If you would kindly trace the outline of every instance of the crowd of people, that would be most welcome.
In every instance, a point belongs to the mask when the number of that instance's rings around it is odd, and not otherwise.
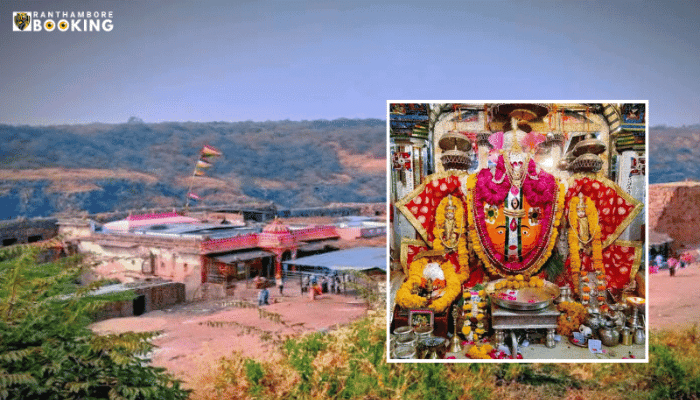
[[[350,279],[347,275],[339,275],[334,272],[329,274],[304,274],[301,278],[301,289],[302,293],[307,292],[312,300],[323,293],[340,294],[344,292]],[[263,277],[258,276],[253,280],[256,286],[259,290],[258,297],[258,306],[269,305],[270,297],[269,287],[274,286],[278,287],[279,295],[283,297],[284,285],[284,278],[280,274],[276,275],[274,283]]]
[[[331,293],[340,294],[345,287],[346,279],[341,278],[341,276],[336,273],[325,275],[302,275],[301,288],[302,292],[308,292],[311,299],[313,299],[318,295],[325,293]]]
[[[685,253],[679,256],[675,253],[670,253],[670,255],[667,259],[663,254],[660,253],[650,260],[650,273],[657,273],[661,269],[668,269],[670,276],[675,276],[677,269],[682,269],[686,267],[692,260],[692,258],[689,254]]]

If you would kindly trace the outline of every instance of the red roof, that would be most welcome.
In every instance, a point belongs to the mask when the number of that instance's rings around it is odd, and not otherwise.
[[[129,221],[138,221],[155,219],[172,218],[181,216],[174,212],[168,212],[166,213],[145,214],[135,215],[129,215],[126,219]]]

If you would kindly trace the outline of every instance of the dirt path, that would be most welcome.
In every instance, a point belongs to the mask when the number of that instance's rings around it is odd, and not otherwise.
[[[676,330],[696,324],[700,324],[700,263],[694,263],[683,269],[678,269],[674,277],[670,277],[668,270],[662,270],[658,273],[649,275],[649,320],[651,329],[671,329]]]
[[[278,355],[279,342],[286,337],[312,331],[321,331],[331,329],[338,324],[346,324],[366,314],[366,307],[353,296],[324,294],[313,301],[295,291],[281,297],[275,296],[277,303],[262,307],[264,315],[256,308],[243,307],[245,301],[253,305],[253,299],[225,299],[184,305],[168,310],[150,312],[139,317],[119,318],[102,321],[93,325],[93,330],[98,333],[117,333],[129,331],[163,331],[153,342],[157,347],[152,356],[152,365],[165,368],[185,382],[185,386],[196,381],[198,377],[215,368],[218,360],[235,352],[257,359],[274,360]]]

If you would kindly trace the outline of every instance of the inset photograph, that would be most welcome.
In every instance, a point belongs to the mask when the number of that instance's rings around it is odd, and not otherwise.
[[[388,101],[390,184],[390,284],[388,292],[389,362],[538,362],[648,362],[645,244],[647,101],[554,102]]]

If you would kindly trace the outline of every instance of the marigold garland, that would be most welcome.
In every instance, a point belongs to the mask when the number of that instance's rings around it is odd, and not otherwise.
[[[501,275],[499,271],[491,265],[487,258],[481,245],[475,223],[474,196],[474,192],[477,181],[477,174],[473,174],[468,177],[466,183],[468,227],[468,232],[471,248],[484,263],[484,265],[492,275]]]
[[[445,275],[446,285],[445,294],[428,306],[437,313],[444,312],[453,302],[457,298],[461,292],[461,283],[455,271],[454,265],[448,260],[441,265],[441,266]]]
[[[432,283],[433,287],[433,289],[442,289],[446,287],[446,281],[441,279],[434,279]],[[427,285],[427,279],[423,278],[421,278],[421,287],[426,287]]]
[[[587,311],[582,304],[575,302],[562,302],[557,307],[558,310],[563,313],[558,317],[558,323],[557,332],[562,335],[567,336],[571,335],[573,331],[577,331],[585,319]]]
[[[491,359],[489,353],[493,351],[493,347],[489,344],[477,345],[479,344],[474,344],[467,352],[467,356],[473,359]]]
[[[589,198],[585,196],[585,210],[589,225],[589,231],[592,238],[592,260],[598,282],[598,288],[599,292],[605,292],[605,267],[603,263],[601,236],[601,231],[598,213],[594,202]],[[570,199],[568,207],[569,223],[568,241],[570,253],[570,265],[574,290],[575,294],[580,294],[579,290],[579,283],[581,271],[581,264],[579,239],[578,235],[579,219],[576,211],[580,200],[578,196],[574,196]],[[590,288],[586,286],[582,289],[586,292],[590,292]],[[583,281],[588,282],[587,278]]]
[[[444,295],[428,305],[427,299],[411,292],[414,286],[420,286],[423,278],[422,274],[425,267],[430,261],[425,257],[413,261],[409,268],[409,275],[396,294],[396,303],[400,306],[407,309],[428,308],[438,313],[444,312],[453,301],[457,298],[461,291],[461,284],[452,264],[448,259],[441,263],[441,268],[445,276],[446,286]]]
[[[422,272],[424,268],[428,263],[428,258],[421,258],[416,260],[415,260],[410,264],[406,281],[400,287],[396,294],[396,303],[402,307],[408,309],[422,308],[426,306],[427,302],[427,299],[411,292],[414,286],[420,286],[422,278]]]
[[[486,333],[483,322],[486,318],[486,308],[487,304],[486,299],[486,294],[484,290],[481,290],[473,292],[468,289],[465,293],[465,300],[463,305],[464,315],[466,318],[463,323],[462,333],[463,333],[466,339],[470,340],[470,332],[471,334],[471,339],[475,342]],[[474,324],[474,329],[470,326]],[[475,321],[472,323],[472,317]]]
[[[467,244],[467,235],[461,235],[459,239],[458,248],[458,261],[460,268],[458,275],[461,283],[463,283],[467,281],[470,275],[469,256],[469,250]]]

